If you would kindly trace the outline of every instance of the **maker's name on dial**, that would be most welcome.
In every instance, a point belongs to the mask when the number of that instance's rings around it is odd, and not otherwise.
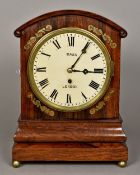
[[[65,85],[61,88],[77,88],[77,85]]]

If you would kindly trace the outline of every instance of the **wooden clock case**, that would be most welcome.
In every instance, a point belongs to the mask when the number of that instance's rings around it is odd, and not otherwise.
[[[122,120],[119,113],[120,78],[120,64],[121,38],[127,37],[127,32],[121,27],[110,20],[96,14],[84,11],[76,10],[64,10],[48,13],[31,20],[20,27],[14,32],[15,36],[20,38],[20,51],[21,89],[21,114],[18,123],[18,128],[14,137],[14,143],[12,151],[13,166],[17,167],[19,162],[30,161],[115,161],[119,162],[122,161],[126,162],[128,158],[128,150],[126,144],[126,137],[122,128]],[[27,74],[27,65],[30,53],[33,47],[41,37],[51,31],[67,27],[75,27],[87,30],[99,37],[105,45],[110,53],[114,69],[114,70],[110,85],[104,97],[96,104],[89,109],[78,112],[61,112],[47,108],[47,113],[40,109],[43,105],[34,95],[29,85]]]

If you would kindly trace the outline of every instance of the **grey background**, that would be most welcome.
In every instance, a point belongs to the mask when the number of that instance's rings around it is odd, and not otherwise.
[[[79,174],[83,175],[98,174],[117,174],[121,175],[138,174],[140,170],[140,154],[139,149],[140,145],[139,134],[140,134],[139,129],[140,118],[139,120],[140,98],[140,56],[139,58],[140,48],[140,0],[129,1],[131,0],[108,0],[104,1],[100,0],[70,0],[72,1],[64,0],[15,0],[10,1],[8,0],[0,0],[0,174],[3,175],[23,175],[33,174],[37,175],[42,174],[57,175],[61,174],[74,175]],[[17,126],[17,121],[20,111],[20,91],[18,70],[19,66],[19,40],[13,36],[13,31],[18,27],[27,21],[37,16],[50,11],[58,10],[60,9],[79,9],[94,12],[106,17],[114,21],[123,27],[128,31],[128,37],[122,40],[121,82],[121,96],[120,107],[124,122],[124,127],[128,136],[129,158],[128,167],[124,169],[119,168],[114,164],[65,164],[26,164],[18,169],[11,168],[11,147],[13,143],[12,138]]]

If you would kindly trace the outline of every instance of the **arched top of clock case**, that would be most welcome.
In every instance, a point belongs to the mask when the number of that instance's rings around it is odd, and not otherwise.
[[[127,31],[120,26],[115,23],[112,21],[106,18],[94,13],[80,10],[59,10],[61,11],[56,11],[47,13],[37,17],[27,22],[18,28],[16,29],[14,33],[16,37],[20,37],[22,35],[22,31],[28,27],[38,22],[39,21],[40,21],[53,17],[57,16],[70,15],[75,15],[84,16],[96,19],[102,22],[107,24],[118,31],[119,31],[120,35],[121,38],[125,38],[127,35]]]

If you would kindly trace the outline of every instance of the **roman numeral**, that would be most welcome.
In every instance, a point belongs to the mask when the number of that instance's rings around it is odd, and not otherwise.
[[[103,73],[103,69],[96,69],[95,67],[94,72],[95,73]]]
[[[71,95],[69,94],[67,94],[67,103],[71,103]]]
[[[92,82],[88,85],[91,87],[95,89],[96,91],[98,89],[99,85],[99,84],[94,81],[90,81]]]
[[[50,57],[51,55],[41,52],[43,53],[40,54]]]
[[[62,48],[61,47],[56,39],[54,42],[53,40],[53,43],[56,47],[58,49]]]
[[[73,46],[74,48],[74,44],[75,38],[72,36],[68,36],[68,40],[69,46]]]
[[[48,79],[47,78],[39,82],[40,86],[42,87],[42,89],[46,87],[49,83]]]
[[[41,68],[37,68],[36,71],[39,72],[46,72],[46,67],[39,67]]]
[[[55,88],[50,96],[52,98],[55,100],[58,94],[58,92]]]
[[[87,98],[84,94],[84,93],[81,92],[81,93],[85,100],[87,100]]]
[[[100,54],[98,54],[90,58],[93,60],[94,60],[99,57],[100,57]]]

